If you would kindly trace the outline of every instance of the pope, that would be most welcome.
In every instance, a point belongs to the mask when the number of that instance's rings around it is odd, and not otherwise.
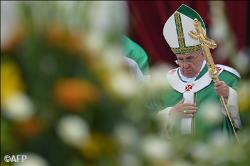
[[[185,5],[181,5],[167,20],[163,29],[163,34],[170,48],[176,56],[176,62],[179,67],[168,72],[166,77],[171,88],[163,95],[160,110],[157,115],[161,120],[165,121],[164,126],[167,134],[176,133],[183,135],[196,135],[206,139],[211,135],[219,132],[227,136],[232,135],[232,127],[224,109],[221,105],[220,100],[220,96],[223,96],[225,100],[234,126],[238,130],[241,126],[241,122],[238,111],[238,97],[236,89],[240,76],[236,70],[228,66],[216,64],[216,68],[218,72],[219,82],[214,83],[210,77],[207,64],[205,58],[200,42],[190,37],[188,32],[196,30],[193,24],[195,17],[201,24],[203,32],[206,35],[206,27],[200,15],[193,9]],[[209,116],[215,116],[213,121],[209,121]]]

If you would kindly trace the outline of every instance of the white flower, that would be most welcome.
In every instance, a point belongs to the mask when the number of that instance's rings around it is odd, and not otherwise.
[[[208,145],[200,143],[197,143],[196,145],[195,143],[193,147],[191,147],[191,154],[198,160],[209,160],[207,159],[211,158],[211,153]]]
[[[154,136],[146,136],[142,141],[141,147],[142,153],[146,158],[152,161],[165,161],[170,158],[171,154],[171,148],[169,144],[164,140]]]
[[[110,32],[114,32],[115,31],[124,33],[127,26],[128,19],[127,8],[126,2],[121,2],[123,1],[118,2],[112,1],[99,1],[97,2],[92,2],[90,7],[89,14],[89,20],[91,20],[90,25],[90,29],[95,32],[104,34],[109,35]]]
[[[33,104],[30,99],[29,97],[22,93],[18,92],[16,92],[5,100],[3,101],[2,106],[3,110],[3,114],[8,118],[12,120],[19,121],[25,121],[32,117],[32,116],[34,112]]]
[[[240,50],[236,56],[235,56],[233,61],[232,61],[237,69],[239,69],[239,71],[243,73],[247,73],[248,69],[249,71],[249,66],[250,60],[249,56],[248,56],[250,52],[250,50]]]
[[[211,123],[215,124],[220,122],[222,120],[223,116],[221,109],[221,107],[219,103],[213,102],[206,102],[202,104],[201,104],[200,108],[201,112],[201,116],[204,121],[204,122],[209,124]]]
[[[83,143],[87,138],[89,135],[89,131],[87,123],[81,118],[77,116],[71,115],[69,116],[63,117],[59,122],[58,126],[57,131],[62,140],[71,145],[75,146],[79,146],[83,145]]]
[[[17,32],[15,31],[19,29],[18,28],[20,23],[17,7],[18,2],[12,1],[1,1],[1,49],[7,45],[9,41],[13,34],[13,32]]]
[[[137,137],[138,139],[138,134],[135,128],[127,124],[119,124],[115,129],[115,130],[114,134],[116,139],[117,139],[120,144],[127,148],[133,147],[137,142],[138,141]]]
[[[14,166],[48,166],[48,165],[47,161],[40,156],[36,155],[38,154],[31,153],[29,154],[23,154],[26,155],[27,159],[24,160],[24,162],[18,162],[14,163]]]
[[[171,166],[191,166],[191,165],[188,161],[182,160],[175,160],[172,164],[171,162]]]
[[[115,93],[121,97],[127,98],[132,96],[135,95],[138,89],[137,87],[137,83],[135,79],[133,79],[133,77],[127,73],[123,72],[116,72],[118,73],[114,73],[110,79],[110,86]]]
[[[94,32],[93,33],[92,31],[87,34],[83,36],[84,41],[83,41],[86,46],[87,46],[89,50],[94,52],[95,53],[101,52],[100,51],[103,47],[104,49],[105,43],[105,37],[104,35],[100,33]],[[94,53],[93,55],[95,55]]]
[[[230,143],[229,138],[228,136],[224,134],[219,131],[217,132],[216,132],[211,136],[210,141],[213,147],[214,147],[218,150],[224,150],[222,149],[226,150],[225,149],[229,144]]]
[[[110,47],[105,47],[105,49],[103,51],[102,57],[100,57],[103,62],[105,66],[109,68],[109,70],[114,70],[121,69],[121,68],[124,64],[125,63],[122,56],[123,54],[122,49],[118,46],[120,45],[114,45]]]
[[[152,68],[150,76],[146,76],[146,84],[145,84],[147,89],[153,92],[168,88],[169,86],[169,84],[167,80],[167,73],[169,70],[169,66],[163,65],[159,65],[161,66],[157,66],[153,68]]]
[[[227,152],[231,152],[229,151],[233,150],[231,145],[232,143],[227,135],[224,134],[219,131],[213,134],[209,140],[210,140],[210,148],[212,148],[213,149],[212,158],[214,158],[214,160],[212,160],[215,166],[216,165],[220,165],[224,163],[229,160],[231,160],[233,159],[231,155],[232,154]]]
[[[123,166],[139,166],[141,165],[140,161],[136,155],[131,153],[125,153],[124,155],[123,153],[120,159],[120,165]]]

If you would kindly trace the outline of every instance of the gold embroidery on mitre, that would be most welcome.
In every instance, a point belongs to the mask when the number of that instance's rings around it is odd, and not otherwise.
[[[172,51],[176,54],[187,54],[200,50],[202,48],[200,44],[195,46],[186,46],[184,36],[183,29],[181,21],[181,17],[179,12],[176,12],[174,15],[176,27],[176,32],[177,32],[179,48],[171,48]]]

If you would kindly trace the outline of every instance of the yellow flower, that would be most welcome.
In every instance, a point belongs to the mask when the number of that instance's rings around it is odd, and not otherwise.
[[[89,159],[96,159],[102,156],[106,155],[113,156],[117,154],[119,149],[114,139],[109,135],[97,132],[93,132],[89,138],[83,144],[82,148],[80,149],[83,156]]]
[[[19,69],[17,65],[15,63],[8,60],[9,61],[2,61],[1,64],[1,103],[14,93],[19,92],[24,90],[24,86],[21,78],[21,74]]]
[[[249,104],[250,91],[249,86],[250,82],[249,80],[245,80],[244,82],[243,80],[239,86],[238,92],[239,96],[239,103],[240,111],[242,112],[246,111],[250,111],[250,102]]]

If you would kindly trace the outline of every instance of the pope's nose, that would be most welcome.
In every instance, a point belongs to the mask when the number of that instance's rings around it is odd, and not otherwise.
[[[182,69],[183,67],[184,69],[189,68],[189,64],[187,63],[183,63],[182,65]]]

